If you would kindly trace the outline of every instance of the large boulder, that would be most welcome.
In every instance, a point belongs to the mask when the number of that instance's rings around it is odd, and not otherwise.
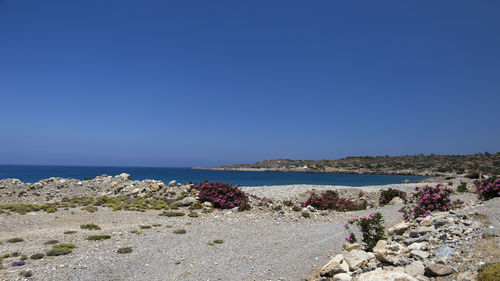
[[[393,264],[398,264],[406,251],[406,248],[402,245],[396,242],[384,240],[379,240],[373,250],[374,255],[379,261],[388,263]]]
[[[180,202],[180,206],[189,206],[193,204],[197,201],[195,198],[191,197],[185,197],[187,198],[183,198]]]
[[[393,271],[387,270],[382,270],[381,268],[377,268],[376,270],[368,272],[362,274],[358,277],[357,281],[416,281],[418,280],[409,275],[403,272],[399,271],[391,270]]]
[[[363,248],[361,247],[363,246],[358,243],[351,243],[347,242],[343,244],[343,249],[349,252],[349,251],[359,249]]]
[[[175,180],[171,180],[173,181],[170,181],[168,185],[169,187],[173,187],[177,185],[177,182]]]
[[[337,255],[333,258],[324,266],[322,268],[320,272],[320,275],[324,277],[331,277],[339,273],[344,273],[349,272],[349,266],[342,255],[340,254],[338,255]]]
[[[373,258],[374,258],[373,254],[365,252],[366,251],[360,250],[352,250],[344,255],[344,259],[347,263],[349,265],[349,269],[352,271],[358,270],[356,269],[363,267]]]

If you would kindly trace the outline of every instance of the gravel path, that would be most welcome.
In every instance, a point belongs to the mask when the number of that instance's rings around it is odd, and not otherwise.
[[[314,212],[311,219],[302,218],[299,213],[293,212],[282,214],[255,210],[250,212],[236,213],[229,211],[218,211],[195,218],[184,217],[172,218],[157,216],[158,212],[139,212],[113,211],[100,207],[98,212],[94,213],[78,210],[64,210],[49,214],[41,212],[25,214],[0,215],[0,253],[17,251],[28,256],[51,249],[42,243],[53,238],[62,242],[74,242],[77,246],[69,256],[47,257],[41,260],[29,260],[27,265],[13,268],[7,265],[17,259],[9,258],[4,263],[5,269],[0,270],[0,280],[23,280],[17,273],[23,269],[33,271],[34,277],[30,280],[300,280],[325,263],[333,251],[339,251],[345,235],[343,225],[347,218],[357,215],[363,215],[370,211],[342,213],[330,212],[326,217]],[[380,209],[390,225],[401,218],[396,211],[399,206],[387,206]],[[95,234],[110,234],[112,239],[97,242],[84,240],[87,236]],[[100,231],[80,230],[79,224],[94,223],[102,227]],[[161,224],[163,226],[142,230],[142,234],[132,234],[130,230],[139,230],[139,225]],[[133,252],[129,254],[119,254],[115,251],[121,247],[133,247]],[[22,237],[24,242],[11,244],[4,241],[14,237]],[[224,243],[211,246],[207,243],[216,239],[222,239]],[[173,234],[173,229],[187,229],[187,234]],[[62,233],[68,230],[78,230],[76,234],[66,235]]]

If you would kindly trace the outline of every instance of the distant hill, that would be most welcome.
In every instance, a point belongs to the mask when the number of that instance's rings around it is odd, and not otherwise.
[[[378,174],[417,175],[424,175],[428,176],[484,172],[495,172],[500,173],[500,153],[492,154],[486,152],[470,155],[426,155],[396,156],[392,157],[388,156],[370,156],[350,157],[334,160],[305,160],[273,159],[260,161],[252,164],[239,164],[202,169],[227,170],[260,171],[310,172],[335,173]]]

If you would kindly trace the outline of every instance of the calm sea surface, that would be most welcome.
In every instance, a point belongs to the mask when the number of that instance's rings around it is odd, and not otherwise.
[[[204,180],[225,182],[247,186],[299,184],[334,185],[362,186],[367,185],[376,185],[400,183],[405,179],[414,180],[421,179],[425,177],[413,176],[373,175],[339,174],[299,173],[271,172],[216,171],[208,170],[196,170],[188,168],[160,168],[138,167],[95,167],[61,166],[22,166],[0,165],[0,179],[9,178],[17,178],[24,182],[36,182],[41,179],[52,177],[73,178],[82,180],[87,177],[92,178],[105,174],[108,175],[117,175],[123,172],[131,174],[133,180],[153,179],[168,182],[175,179],[179,183],[192,182],[199,182]]]

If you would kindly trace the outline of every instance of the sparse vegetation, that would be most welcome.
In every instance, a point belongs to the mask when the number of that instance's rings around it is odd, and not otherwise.
[[[121,248],[117,250],[117,253],[124,254],[130,253],[132,252],[132,248],[130,247],[123,247],[125,248]]]
[[[185,234],[187,231],[184,229],[177,229],[172,232],[175,234]]]
[[[73,234],[77,233],[77,231],[66,231],[62,234]]]
[[[493,264],[487,264],[483,267],[478,270],[479,272],[477,279],[479,281],[487,281],[500,280],[500,263],[497,263]]]
[[[176,217],[183,216],[186,214],[182,212],[170,211],[165,211],[163,213],[159,214],[159,216]]]
[[[464,193],[462,192],[466,192],[468,191],[467,186],[468,185],[464,182],[461,182],[457,187],[457,192]]]
[[[305,211],[304,210],[301,214],[302,217],[306,218],[310,218],[310,216],[309,212]]]
[[[30,258],[34,260],[38,260],[44,258],[45,256],[46,255],[42,253],[38,253],[33,255],[30,257]]]
[[[90,206],[87,206],[81,209],[92,213],[93,213],[99,210],[98,209],[98,208],[94,206],[88,205]]]
[[[300,211],[303,209],[296,205],[292,207],[292,210],[296,212]]]
[[[96,241],[109,239],[112,237],[109,235],[91,235],[93,236],[89,236],[88,235],[87,240],[93,241]]]
[[[404,200],[405,200],[407,195],[406,192],[391,188],[390,188],[386,190],[382,190],[380,196],[379,200],[379,204],[382,206],[387,204],[391,202],[390,201],[396,197],[398,197]]]
[[[217,239],[213,241],[215,244],[222,244],[223,242],[223,240]]]
[[[80,225],[81,230],[82,229],[91,230],[99,230],[101,229],[98,225],[94,224],[82,224],[84,225]]]
[[[15,237],[17,238],[12,238],[6,241],[9,243],[18,243],[24,241],[22,238],[19,238]]]
[[[192,211],[192,213],[191,211],[188,215],[188,217],[194,217],[192,218],[197,217],[198,217],[198,214],[197,213]]]
[[[151,229],[152,227],[153,226],[147,225],[140,225],[140,229]]]
[[[22,277],[28,278],[33,276],[33,272],[29,270],[23,270],[19,272],[19,275]]]
[[[52,249],[46,252],[46,255],[49,256],[55,256],[66,255],[72,252],[72,250],[71,248],[63,247],[53,247]]]

